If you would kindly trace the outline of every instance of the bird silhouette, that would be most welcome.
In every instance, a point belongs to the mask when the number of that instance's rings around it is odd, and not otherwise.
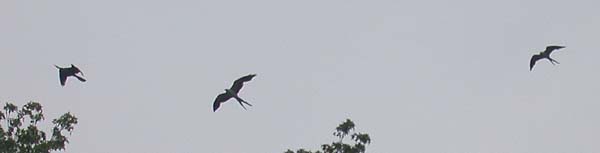
[[[60,82],[62,86],[65,86],[66,81],[69,76],[71,76],[75,77],[82,82],[84,82],[87,80],[77,75],[79,73],[81,73],[83,77],[84,73],[78,68],[72,64],[71,63],[71,67],[65,68],[60,67],[56,65],[54,65],[55,67],[59,69],[59,76]]]
[[[545,51],[538,53],[540,54],[533,55],[530,61],[530,71],[531,71],[535,64],[538,60],[546,58],[547,59],[548,59],[554,66],[556,62],[556,64],[560,64],[559,62],[551,58],[550,55],[554,50],[559,50],[557,49],[565,48],[565,46],[547,46]]]
[[[248,104],[246,105],[252,106],[252,105],[239,97],[238,94],[242,87],[243,87],[244,83],[253,80],[251,79],[257,75],[255,74],[249,74],[251,75],[244,76],[234,81],[234,82],[230,89],[225,89],[225,93],[222,93],[217,96],[213,104],[213,111],[216,111],[220,107],[221,103],[225,102],[231,98],[235,98],[242,107],[246,110],[246,107],[242,104]]]

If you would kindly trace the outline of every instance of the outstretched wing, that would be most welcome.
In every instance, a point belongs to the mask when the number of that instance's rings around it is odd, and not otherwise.
[[[243,86],[244,82],[246,82],[252,80],[252,78],[256,76],[256,74],[251,74],[240,78],[235,81],[230,89],[236,93],[238,93],[241,89]]]
[[[65,85],[67,79],[67,76],[64,72],[60,71],[59,72],[59,79],[62,86],[66,86]]]
[[[547,46],[546,50],[544,52],[547,54],[549,54],[555,50],[562,49],[560,48],[565,48],[565,46]]]
[[[537,60],[542,59],[543,57],[542,55],[536,54],[538,55],[533,55],[530,61],[530,71],[531,71]]]
[[[231,96],[230,95],[226,93],[221,93],[223,94],[220,94],[216,97],[214,102],[213,105],[213,111],[216,111],[220,106],[220,104],[230,99],[231,98],[233,97]]]

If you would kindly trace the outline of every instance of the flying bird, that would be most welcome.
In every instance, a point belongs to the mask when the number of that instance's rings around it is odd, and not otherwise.
[[[71,63],[71,67],[65,68],[60,67],[56,65],[54,66],[59,69],[59,76],[60,82],[62,86],[65,86],[66,81],[68,77],[72,76],[75,77],[82,82],[84,82],[87,80],[77,75],[80,72],[83,77],[83,72],[78,68],[72,64]]]
[[[545,51],[538,53],[540,54],[533,55],[530,61],[530,71],[531,71],[535,64],[538,60],[546,58],[547,59],[548,59],[554,66],[556,62],[556,64],[560,64],[559,62],[551,58],[550,55],[553,51],[563,48],[565,48],[565,46],[547,46]]]
[[[251,79],[257,75],[255,74],[251,74],[242,77],[234,81],[234,82],[230,89],[225,89],[225,93],[222,93],[217,96],[213,104],[213,111],[216,111],[220,107],[221,103],[225,102],[231,98],[235,98],[242,107],[246,110],[246,107],[242,104],[248,104],[246,105],[252,106],[252,105],[239,97],[238,94],[242,87],[243,87],[244,83],[253,80]]]

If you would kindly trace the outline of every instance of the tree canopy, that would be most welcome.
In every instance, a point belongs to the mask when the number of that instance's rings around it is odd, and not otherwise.
[[[38,123],[44,120],[43,110],[41,104],[36,102],[29,102],[20,109],[16,105],[9,103],[6,104],[0,112],[0,153],[48,153],[51,151],[64,150],[67,143],[69,142],[67,137],[65,136],[65,132],[71,133],[78,122],[76,117],[69,112],[65,113],[57,119],[51,120],[54,125],[51,132],[51,136],[48,138],[45,132],[38,129]]]
[[[350,119],[346,119],[346,121],[339,125],[333,135],[340,139],[339,141],[321,145],[322,150],[313,152],[305,149],[299,149],[294,152],[293,150],[289,149],[283,153],[362,153],[366,152],[366,145],[370,144],[371,140],[368,134],[364,133],[358,133],[354,131],[355,125]],[[349,135],[350,135],[351,139],[355,143],[349,144],[343,142],[344,138]],[[351,135],[350,132],[353,132]]]

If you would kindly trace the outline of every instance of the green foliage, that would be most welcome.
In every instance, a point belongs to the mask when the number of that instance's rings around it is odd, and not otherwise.
[[[296,152],[293,151],[288,149],[288,150],[283,153],[314,153],[310,151],[309,151],[302,149],[297,150]],[[315,151],[317,152],[313,152],[315,153],[323,153],[319,151]]]
[[[354,131],[355,124],[348,118],[346,121],[339,125],[333,135],[339,138],[339,142],[333,142],[330,144],[323,144],[321,147],[322,151],[318,151],[312,152],[304,149],[300,149],[295,152],[289,149],[283,153],[362,153],[366,152],[366,145],[370,144],[371,140],[368,134],[364,133],[353,133],[350,135],[352,140],[354,141],[354,144],[349,144],[343,143],[344,138]]]
[[[54,126],[51,137],[49,139],[46,137],[46,133],[38,129],[37,123],[43,121],[44,119],[41,103],[33,102],[29,102],[20,109],[13,104],[7,103],[0,112],[0,153],[49,153],[50,151],[65,150],[65,144],[69,142],[67,138],[63,133],[64,131],[71,133],[77,123],[77,118],[70,113],[66,113],[57,119],[52,120]]]

